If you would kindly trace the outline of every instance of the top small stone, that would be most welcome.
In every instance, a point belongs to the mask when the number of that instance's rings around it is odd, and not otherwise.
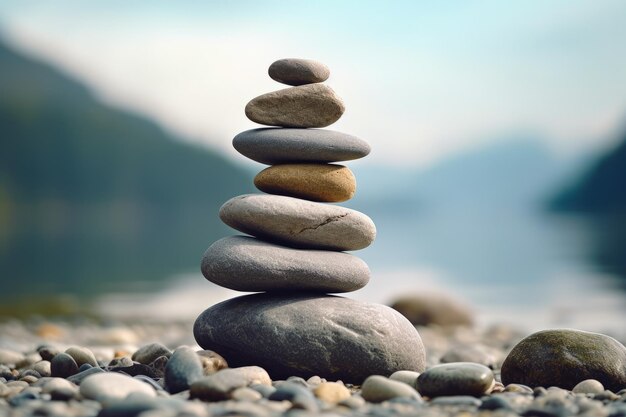
[[[325,65],[319,62],[311,60],[303,59],[288,58],[279,60],[271,64],[268,70],[269,76],[274,80],[281,83],[293,86],[322,82],[328,79],[330,72],[329,68]]]

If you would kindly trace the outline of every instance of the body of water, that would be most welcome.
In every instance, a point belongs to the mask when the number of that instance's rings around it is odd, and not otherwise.
[[[615,265],[603,264],[607,226],[588,219],[553,215],[531,210],[476,207],[456,207],[423,210],[409,206],[399,207],[396,211],[359,208],[372,217],[378,228],[378,236],[372,247],[353,253],[365,260],[371,268],[372,278],[367,287],[345,296],[380,303],[390,303],[397,297],[413,293],[445,293],[472,307],[480,324],[512,323],[528,330],[535,330],[548,327],[571,327],[589,330],[619,333],[626,331],[623,319],[626,315],[626,280]],[[166,316],[191,319],[213,303],[241,294],[217,287],[205,280],[199,272],[190,271],[172,276],[159,291],[139,294],[111,293],[100,299],[100,310],[111,313]]]

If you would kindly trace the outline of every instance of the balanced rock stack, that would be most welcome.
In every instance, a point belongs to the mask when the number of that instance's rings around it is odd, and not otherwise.
[[[233,290],[262,293],[234,298],[213,306],[202,313],[195,322],[194,335],[199,346],[221,353],[232,366],[256,365],[265,368],[273,378],[320,376],[358,384],[371,374],[389,375],[398,370],[424,371],[425,357],[423,344],[414,326],[396,311],[384,306],[328,295],[358,290],[368,284],[370,273],[367,263],[346,252],[367,247],[375,239],[376,229],[369,217],[357,211],[335,205],[325,204],[349,200],[354,195],[356,184],[353,174],[347,167],[332,163],[364,157],[370,152],[369,145],[359,138],[335,131],[316,129],[328,126],[341,118],[345,108],[342,101],[331,88],[321,83],[329,77],[329,69],[315,60],[285,59],[274,62],[269,69],[270,78],[293,87],[261,95],[246,105],[246,116],[254,122],[277,127],[248,130],[236,136],[232,144],[244,156],[270,166],[257,175],[254,182],[258,189],[267,193],[238,196],[225,203],[220,210],[220,218],[228,225],[251,236],[234,236],[219,240],[208,248],[202,260],[202,272],[209,281]]]

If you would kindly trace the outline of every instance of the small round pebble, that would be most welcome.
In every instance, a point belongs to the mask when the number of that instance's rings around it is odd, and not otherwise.
[[[575,386],[571,391],[575,393],[590,394],[598,394],[604,392],[604,386],[598,381],[594,379],[589,379],[582,381]]]
[[[525,394],[529,395],[533,395],[534,393],[533,389],[532,388],[522,384],[521,384],[512,383],[505,386],[504,392],[509,392]]]
[[[102,402],[123,399],[129,395],[135,393],[140,393],[148,397],[156,397],[155,390],[149,385],[141,381],[128,376],[117,373],[108,372],[106,373],[99,373],[88,377],[80,384],[80,394],[86,398]]]
[[[377,403],[400,397],[404,397],[417,400],[421,400],[419,393],[413,388],[402,382],[392,380],[380,375],[372,375],[363,382],[361,394],[366,401]]]
[[[93,353],[89,349],[82,347],[76,346],[72,346],[65,351],[65,353],[71,356],[76,362],[79,367],[84,364],[88,364],[92,366],[98,366],[98,363]]]
[[[299,384],[287,381],[276,388],[276,391],[270,395],[268,399],[271,401],[282,401],[286,400],[292,402],[292,407],[312,411],[317,411],[319,407],[311,391]]]
[[[405,370],[401,370],[395,372],[389,376],[389,379],[392,380],[401,382],[405,383],[413,388],[416,388],[417,379],[420,374],[415,371]]]
[[[162,356],[167,356],[168,358],[173,354],[170,350],[163,345],[159,343],[151,343],[143,346],[132,355],[132,360],[144,364],[149,364],[159,357]]]
[[[39,373],[42,377],[47,377],[51,376],[51,364],[48,360],[43,360],[38,362],[33,365],[33,369]]]
[[[318,385],[313,391],[316,396],[320,399],[328,403],[332,404],[336,404],[350,397],[351,395],[350,391],[343,384],[336,382],[323,382]]]
[[[238,401],[248,401],[252,402],[260,400],[263,396],[261,393],[251,388],[246,387],[242,387],[234,390],[231,394],[231,399]]]
[[[472,363],[460,362],[433,366],[420,375],[417,380],[417,388],[420,394],[428,397],[468,395],[471,396],[480,396],[488,392],[491,388],[494,381],[494,377],[493,373],[490,369],[483,365]]]
[[[19,363],[26,357],[21,353],[6,349],[0,349],[0,364],[11,365],[15,365]]]
[[[268,70],[268,74],[272,79],[281,83],[293,86],[315,83],[319,83],[327,80],[330,74],[329,68],[322,63],[314,60],[291,58],[276,60],[270,66]]]
[[[165,369],[164,380],[167,391],[173,394],[189,389],[191,384],[203,377],[203,368],[199,356],[192,349],[185,347],[181,347],[174,352],[167,363]]]
[[[235,389],[249,386],[255,384],[261,384],[271,386],[271,379],[265,370],[257,366],[244,366],[244,367],[224,369],[213,374],[202,378],[191,384],[190,389],[190,397],[208,401],[217,401],[229,399],[231,394]]]
[[[60,351],[54,347],[45,345],[44,346],[40,346],[37,350],[37,351],[43,360],[51,361],[53,357],[57,355]]]
[[[51,361],[51,376],[57,377],[61,377],[66,378],[75,374],[78,372],[78,366],[76,362],[73,357],[66,353],[58,353]]]
[[[203,368],[204,376],[209,375],[214,373],[222,369],[228,368],[228,365],[225,359],[220,355],[210,350],[201,350],[196,352],[200,359]]]

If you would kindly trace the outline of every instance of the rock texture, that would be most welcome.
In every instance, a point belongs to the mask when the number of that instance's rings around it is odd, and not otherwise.
[[[342,116],[345,110],[343,102],[330,87],[322,84],[308,84],[284,89],[264,94],[253,99],[245,106],[245,115],[252,121],[263,125],[302,128],[319,128],[328,126],[334,123]]]
[[[224,355],[232,366],[260,365],[274,378],[284,378],[294,375],[308,377],[319,374],[327,378],[340,379],[345,382],[360,383],[368,376],[374,374],[389,375],[398,370],[424,371],[425,354],[421,338],[413,326],[395,311],[387,307],[334,296],[302,294],[287,295],[255,294],[234,298],[218,304],[206,310],[199,316],[194,325],[194,336],[201,347],[219,352]]]
[[[301,163],[310,162],[325,163],[352,160],[362,158],[368,155],[371,149],[368,143],[352,135],[330,130],[314,129],[274,128],[261,128],[244,131],[233,138],[233,146],[238,152],[247,157],[258,162],[270,165],[288,163]]]
[[[455,395],[479,397],[487,393],[494,382],[494,376],[492,371],[484,365],[466,362],[460,362],[437,365],[430,368],[420,375],[417,379],[416,386],[420,394],[428,397],[451,396]]]
[[[313,83],[319,83],[327,80],[330,75],[330,71],[328,67],[322,63],[313,60],[292,58],[278,60],[271,64],[268,70],[268,75],[274,80],[284,84],[296,86]]]
[[[267,193],[294,197],[313,201],[326,202],[340,202],[348,200],[353,196],[356,190],[356,181],[353,174],[347,167],[333,164],[284,164],[269,167],[260,172],[254,179],[255,186],[260,190]]]
[[[372,243],[376,235],[376,227],[369,217],[357,211],[339,206],[317,203],[285,196],[258,194],[249,194],[233,198],[225,203],[220,209],[219,216],[224,223],[240,231],[268,241],[298,248],[346,251],[363,249]]]
[[[574,388],[578,383],[588,379],[594,379],[600,382],[605,388],[616,392],[626,387],[626,347],[614,339],[605,335],[575,330],[560,329],[541,331],[533,334],[520,341],[511,351],[502,365],[501,374],[503,384],[515,383],[527,385],[531,387],[542,386],[546,387],[555,386],[570,390]]]
[[[201,267],[203,275],[210,281],[223,287],[241,291],[293,291],[297,290],[325,292],[346,292],[356,290],[366,285],[369,280],[370,272],[366,263],[353,255],[337,252],[293,249],[261,241],[252,237],[235,236],[223,238],[211,245],[204,254]]]

